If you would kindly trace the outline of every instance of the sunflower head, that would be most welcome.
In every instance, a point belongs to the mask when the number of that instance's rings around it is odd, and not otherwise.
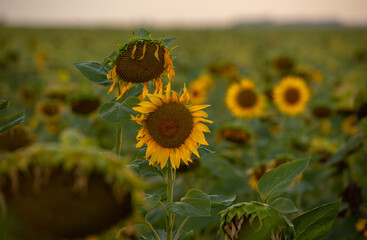
[[[238,80],[238,72],[237,68],[235,64],[231,62],[214,62],[216,63],[212,63],[207,66],[207,69],[210,74],[216,77],[226,77],[230,79],[231,80]]]
[[[260,116],[265,105],[265,97],[257,93],[254,83],[248,79],[243,79],[238,83],[234,83],[228,88],[226,96],[226,104],[233,114],[234,115],[239,118],[246,117],[250,119],[255,116]]]
[[[226,140],[227,141],[231,143],[238,144],[242,144],[240,145],[246,144],[250,145],[251,144],[252,136],[249,130],[241,126],[224,126],[217,130],[217,138]]]
[[[329,118],[332,112],[330,108],[325,105],[317,105],[312,108],[312,115],[315,117],[319,119],[322,119]]]
[[[29,146],[33,144],[36,138],[34,134],[27,129],[26,127],[21,124],[13,127],[1,134],[0,135],[0,151],[8,151],[12,152],[18,149],[20,149]]]
[[[70,99],[70,105],[72,112],[79,115],[86,116],[91,114],[97,111],[99,106],[100,106],[101,101],[96,95],[90,94],[77,94]]]
[[[284,72],[285,71],[289,71],[293,70],[294,66],[294,60],[290,57],[286,55],[281,55],[272,60],[274,61],[272,63],[272,64],[274,68],[278,71]]]
[[[269,170],[267,165],[266,163],[262,163],[249,170],[248,172],[250,175],[249,181],[248,182],[251,188],[252,187],[253,189],[257,189],[257,186],[259,181],[264,174]]]
[[[163,169],[169,158],[171,164],[175,169],[179,167],[181,160],[187,165],[192,162],[191,157],[192,152],[199,157],[198,148],[201,144],[208,145],[205,139],[203,132],[210,132],[207,126],[201,122],[211,123],[212,121],[205,119],[208,115],[202,110],[210,105],[189,105],[189,95],[185,86],[181,96],[170,89],[170,83],[168,83],[165,95],[159,94],[148,94],[149,101],[142,101],[138,107],[132,108],[136,111],[140,113],[137,117],[132,116],[132,120],[134,120],[142,126],[138,133],[137,138],[138,142],[136,147],[140,147],[146,144],[147,148],[145,158],[150,160],[150,164],[159,164]]]
[[[290,76],[282,79],[279,84],[275,87],[274,92],[274,101],[280,111],[286,114],[291,115],[296,115],[303,112],[310,98],[310,91],[304,80],[298,77]]]
[[[205,102],[207,98],[208,92],[209,91],[213,88],[213,81],[211,77],[207,75],[202,75],[196,79],[191,82],[188,89],[189,94],[191,103],[196,104],[201,104]]]
[[[167,47],[165,39],[153,40],[148,32],[145,32],[145,35],[139,32],[138,35],[134,35],[127,44],[121,46],[111,54],[112,55],[104,60],[104,65],[110,64],[111,69],[107,75],[107,78],[112,81],[111,85],[108,92],[109,94],[117,84],[119,88],[119,94],[117,99],[121,98],[126,91],[134,84],[144,84],[143,97],[144,99],[148,91],[148,82],[155,81],[156,91],[162,94],[163,89],[162,76],[164,74],[171,80],[175,75],[169,48]]]
[[[38,104],[37,109],[38,114],[46,120],[49,121],[54,121],[59,119],[61,113],[62,107],[60,103],[56,101],[43,101]]]
[[[320,157],[320,161],[322,162],[326,162],[331,156],[333,154],[337,151],[338,147],[338,146],[333,143],[333,142],[326,138],[314,138],[316,139],[312,139],[310,143],[310,154],[314,155],[318,155]]]
[[[353,136],[357,134],[359,130],[358,125],[358,121],[357,116],[353,114],[344,119],[342,123],[342,128],[343,132],[351,136]]]

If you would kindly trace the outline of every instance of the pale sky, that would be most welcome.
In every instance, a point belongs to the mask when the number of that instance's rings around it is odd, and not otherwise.
[[[78,26],[89,25],[106,26],[110,25],[117,26],[129,26],[144,25],[170,27],[179,26],[227,26],[240,21],[270,20],[276,23],[280,23],[292,21],[309,21],[316,22],[333,20],[348,25],[360,25],[367,26],[367,0],[250,0],[171,0],[57,0],[0,0],[0,22],[9,25],[34,25],[53,26],[57,25]]]

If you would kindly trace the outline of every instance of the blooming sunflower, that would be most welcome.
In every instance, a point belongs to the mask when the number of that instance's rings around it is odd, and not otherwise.
[[[202,75],[196,79],[191,82],[188,89],[189,94],[191,103],[196,104],[201,104],[206,101],[208,93],[208,92],[213,86],[213,81],[211,77],[207,75]]]
[[[156,40],[152,40],[149,33],[144,36],[137,34],[139,35],[134,35],[132,39],[126,44],[120,47],[107,58],[105,60],[103,65],[109,65],[112,69],[108,72],[107,77],[111,84],[108,93],[112,91],[117,84],[119,89],[119,94],[116,100],[120,99],[129,88],[136,84],[143,84],[144,88],[142,94],[144,99],[148,91],[148,82],[154,80],[156,88],[156,92],[162,94],[163,90],[162,75],[166,75],[170,81],[175,75],[169,48],[165,44],[165,39]]]
[[[179,168],[181,160],[187,165],[192,162],[191,157],[192,152],[199,157],[198,148],[200,144],[208,145],[203,132],[211,133],[207,126],[201,122],[213,123],[211,121],[204,118],[208,117],[207,113],[201,110],[211,105],[189,105],[189,95],[185,86],[182,96],[171,90],[171,86],[168,82],[165,95],[159,94],[147,94],[150,101],[142,101],[139,106],[132,109],[142,114],[139,116],[132,116],[132,120],[143,126],[139,131],[137,135],[137,148],[146,144],[147,147],[145,159],[149,158],[150,164],[160,164],[162,169],[169,159],[174,169]]]
[[[275,87],[274,92],[274,102],[278,107],[280,111],[286,114],[291,115],[295,115],[303,112],[310,97],[310,91],[308,87],[302,78],[290,76],[282,79],[280,83]]]
[[[232,111],[233,115],[240,118],[242,117],[246,117],[250,119],[254,116],[259,116],[262,112],[262,111],[265,106],[265,98],[263,95],[257,94],[254,83],[248,79],[243,79],[238,83],[234,83],[228,88],[226,96],[226,103],[228,108]]]

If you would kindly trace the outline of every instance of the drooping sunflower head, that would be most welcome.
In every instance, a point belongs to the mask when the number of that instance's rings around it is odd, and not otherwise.
[[[89,115],[97,111],[101,103],[101,101],[96,95],[92,94],[85,94],[81,93],[83,94],[77,94],[70,98],[70,103],[71,111],[76,114],[78,115],[85,116]]]
[[[109,94],[113,89],[118,84],[119,92],[117,99],[121,98],[128,89],[135,84],[144,84],[143,97],[144,99],[148,91],[148,82],[155,81],[156,91],[162,94],[163,90],[162,75],[166,75],[170,81],[175,75],[169,48],[166,44],[166,39],[153,40],[148,32],[144,29],[143,33],[139,32],[138,35],[134,35],[132,39],[126,44],[118,48],[110,57],[105,59],[104,64],[107,65],[108,63],[111,68],[107,75],[107,78],[112,81],[111,85],[108,92]]]
[[[201,104],[205,102],[207,98],[208,92],[210,90],[213,88],[213,81],[211,77],[207,75],[202,75],[190,83],[188,90],[190,96],[190,100],[192,104]]]
[[[231,143],[244,145],[243,144],[251,145],[252,136],[249,130],[241,126],[224,126],[220,128],[219,128],[217,132],[217,138],[219,139],[223,139]]]
[[[248,79],[244,79],[238,83],[234,83],[228,88],[226,96],[226,101],[227,107],[232,111],[233,115],[239,118],[246,117],[250,119],[255,116],[260,116],[265,105],[265,97],[262,95],[257,93],[254,83]]]
[[[13,127],[4,132],[4,133],[0,134],[0,152],[3,151],[7,151],[12,152],[19,149],[29,146],[33,144],[36,138],[34,134],[23,125],[21,124]]]
[[[324,105],[317,105],[312,108],[312,115],[317,118],[320,119],[322,119],[329,118],[332,113],[331,109],[328,106]]]
[[[290,57],[286,55],[280,55],[273,59],[272,64],[275,70],[283,72],[284,71],[289,71],[293,70],[295,63],[294,65],[294,60]]]
[[[358,120],[356,115],[352,114],[343,120],[342,124],[342,128],[343,132],[351,136],[353,136],[357,134],[359,130],[358,125]]]
[[[298,77],[289,76],[282,79],[279,84],[275,87],[274,92],[274,101],[280,111],[291,116],[296,115],[303,112],[310,98],[310,91],[304,80]]]
[[[170,83],[168,83],[165,95],[159,94],[148,94],[149,101],[142,101],[139,106],[132,109],[142,114],[131,118],[142,126],[138,133],[137,138],[138,142],[136,147],[140,147],[146,144],[147,148],[145,158],[150,160],[150,164],[158,164],[163,168],[169,159],[174,169],[179,168],[181,160],[187,165],[192,162],[191,157],[192,152],[199,157],[198,148],[201,144],[208,145],[205,139],[204,132],[210,132],[207,126],[201,122],[211,123],[212,121],[205,119],[209,116],[202,110],[210,105],[189,105],[189,95],[186,88],[181,96],[170,89]]]
[[[55,121],[60,119],[60,116],[62,108],[61,104],[57,101],[43,101],[38,104],[37,109],[38,114],[43,118],[48,121]]]

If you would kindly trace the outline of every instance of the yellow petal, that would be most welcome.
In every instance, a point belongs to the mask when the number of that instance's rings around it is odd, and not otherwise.
[[[171,84],[169,81],[166,87],[166,101],[170,102],[171,94]]]
[[[131,55],[131,59],[134,59],[135,58],[134,54],[135,56],[135,52],[137,47],[138,46],[134,45]]]
[[[144,58],[146,50],[146,43],[144,43],[143,49],[143,53],[142,56],[137,60],[142,60]]]
[[[162,104],[162,102],[160,98],[152,94],[149,94],[147,95],[150,101],[157,106],[161,106]]]
[[[201,123],[197,123],[196,125],[195,123],[195,127],[199,130],[203,132],[211,133],[209,132],[211,132],[207,126]]]
[[[199,144],[206,145],[210,145],[207,142],[203,133],[199,131],[193,131],[191,135],[192,135],[192,139],[199,143]]]
[[[213,123],[213,121],[205,119],[200,117],[197,117],[193,119],[194,124],[195,123],[202,122]]]
[[[144,82],[144,86],[142,94],[142,98],[145,99],[147,95],[148,91],[148,85],[147,87],[148,83],[147,81],[145,84]]]
[[[127,84],[123,86],[124,85],[120,85],[120,94],[116,99],[116,100],[120,99],[131,86],[131,84],[129,81]]]
[[[191,111],[189,112],[192,112],[200,110],[208,107],[212,105],[194,105],[192,106],[191,106],[189,110]]]
[[[191,113],[193,117],[202,117],[207,118],[208,116],[208,114],[206,112],[202,111],[196,111],[192,113]]]
[[[152,112],[157,109],[157,106],[156,105],[152,103],[147,101],[142,101],[144,102],[140,102],[139,105],[140,106],[147,109],[151,112]]]
[[[142,107],[133,107],[132,109],[135,111],[145,114],[147,114],[151,112],[149,109]]]
[[[157,60],[160,61],[158,53],[159,47],[159,45],[155,45],[157,46],[157,48],[154,55]]]

